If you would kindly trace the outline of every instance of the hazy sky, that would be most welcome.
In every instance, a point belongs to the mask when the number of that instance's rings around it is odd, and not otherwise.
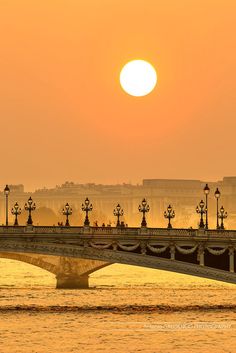
[[[0,0],[0,75],[1,165],[0,184],[11,183],[24,183],[28,189],[45,185],[51,186],[67,180],[82,182],[139,182],[144,178],[190,178],[206,180],[214,180],[226,175],[236,175],[235,149],[236,129],[236,0],[63,0]],[[158,85],[149,96],[138,98],[127,95],[121,88],[119,82],[119,73],[124,63],[136,58],[148,60],[155,66],[158,74]]]

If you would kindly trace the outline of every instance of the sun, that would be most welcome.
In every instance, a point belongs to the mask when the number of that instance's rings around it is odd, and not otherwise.
[[[144,96],[152,92],[156,85],[157,81],[157,76],[155,68],[148,62],[143,60],[132,60],[125,65],[122,69],[120,73],[120,83],[124,91],[130,95],[138,97]]]

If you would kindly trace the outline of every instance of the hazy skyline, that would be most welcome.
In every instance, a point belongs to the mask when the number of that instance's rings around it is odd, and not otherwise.
[[[2,34],[0,64],[1,169],[0,185],[24,183],[27,190],[60,184],[65,181],[107,183],[128,182],[139,183],[146,178],[175,178],[209,180],[217,180],[226,175],[236,175],[236,165],[234,161],[236,101],[236,47],[235,26],[236,3],[232,0],[202,0],[196,1],[178,0],[133,0],[67,1],[39,1],[1,1],[0,8],[0,29]],[[157,86],[150,95],[138,98],[127,95],[121,88],[119,82],[119,73],[125,63],[137,58],[150,61],[157,70],[158,80]]]
[[[209,183],[219,184],[223,183],[225,178],[236,178],[236,176],[223,176],[222,179],[210,180],[197,179],[179,178],[159,178],[141,179],[138,183],[134,183],[130,181],[125,181],[105,183],[100,183],[95,180],[90,182],[86,181],[85,182],[70,180],[65,180],[61,183],[55,184],[35,185],[35,187],[28,188],[24,183],[18,182],[14,184],[7,184],[10,188],[10,193],[11,191],[18,192],[34,192],[42,190],[55,190],[58,188],[59,190],[65,186],[65,184],[73,184],[74,187],[81,186],[89,185],[102,186],[100,187],[107,186],[129,186],[129,185],[133,187],[138,186],[143,186],[145,180],[160,180],[168,182],[169,181],[178,181],[183,182],[188,181],[192,182],[198,181],[202,183]],[[6,184],[1,184],[0,187],[0,192],[4,193],[4,189]],[[18,188],[23,186],[23,190],[15,189],[16,185]],[[14,185],[14,190],[11,190],[11,187]]]

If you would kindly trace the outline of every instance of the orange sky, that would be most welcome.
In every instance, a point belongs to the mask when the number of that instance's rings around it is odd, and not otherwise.
[[[63,0],[0,0],[0,72],[1,168],[0,183],[24,183],[27,189],[58,184],[66,180],[82,182],[139,182],[144,178],[190,178],[208,180],[218,179],[225,175],[236,175],[235,151],[236,105],[236,0]],[[158,74],[158,85],[152,93],[145,97],[132,97],[123,92],[119,84],[119,72],[126,62],[136,58],[148,60],[155,66]]]

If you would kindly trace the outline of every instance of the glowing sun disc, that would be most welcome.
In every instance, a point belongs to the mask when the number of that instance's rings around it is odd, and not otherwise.
[[[147,95],[155,88],[157,81],[157,76],[156,71],[152,65],[148,62],[143,60],[134,60],[127,63],[122,69],[120,73],[120,83],[124,91],[130,95],[138,97]]]

